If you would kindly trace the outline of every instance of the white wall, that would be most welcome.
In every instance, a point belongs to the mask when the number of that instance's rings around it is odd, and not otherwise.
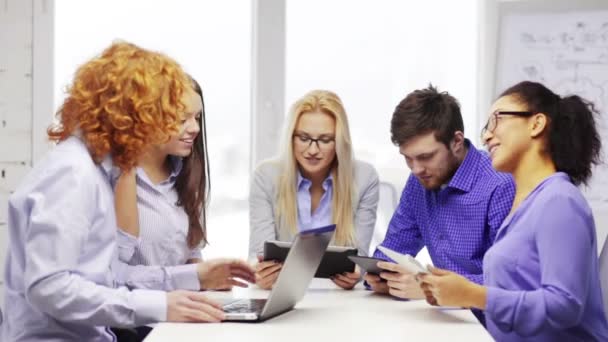
[[[569,11],[606,11],[608,7],[608,2],[604,0],[582,0],[576,1],[560,0],[482,0],[480,9],[482,18],[479,24],[479,39],[480,43],[479,54],[478,97],[479,117],[480,129],[487,119],[487,112],[496,94],[502,89],[497,89],[497,71],[500,27],[502,18],[508,13],[543,14],[554,14]],[[608,201],[595,198],[594,194],[605,193],[608,189],[604,189],[606,182],[593,181],[605,177],[606,167],[598,167],[590,184],[594,186],[591,191],[583,187],[581,188],[586,196],[592,209],[595,220],[599,253],[608,233]],[[605,111],[599,121],[600,132],[605,134],[607,121]],[[510,61],[518,58],[517,51],[505,51],[502,55]],[[549,87],[555,86],[553,78],[558,75],[552,74],[543,81]],[[608,75],[602,76],[601,74],[605,69],[593,69],[599,79],[608,80]],[[549,26],[548,32],[568,29],[567,23],[561,27]],[[575,87],[567,91],[578,91],[584,97],[589,97],[583,90]],[[524,80],[523,76],[509,72],[508,74],[515,79],[523,77],[519,80]],[[608,144],[604,141],[604,156],[608,156]],[[601,111],[603,103],[595,103]],[[558,88],[552,90],[558,92]],[[582,70],[579,75],[583,75]]]
[[[29,166],[31,161],[32,91],[32,17],[33,5],[32,1],[9,0],[4,2],[3,6],[0,10],[0,46],[3,51],[0,55],[0,249],[0,286],[3,286],[4,272],[4,261],[6,252],[7,240],[6,222],[7,218],[7,202],[9,194],[15,187],[16,183]],[[2,294],[0,304],[4,299]]]
[[[0,76],[0,305],[4,299],[2,288],[4,276],[4,261],[8,244],[7,238],[7,202],[10,194],[30,168],[34,160],[44,154],[48,148],[45,132],[52,109],[52,94],[51,90],[52,72],[52,34],[53,2],[45,0],[5,0],[0,6]]]
[[[279,136],[284,115],[285,87],[285,31],[286,27],[285,16],[285,2],[272,0],[254,0],[252,11],[252,60],[251,103],[252,112],[251,123],[251,170],[261,161],[275,156],[278,151],[276,147],[279,140]]]

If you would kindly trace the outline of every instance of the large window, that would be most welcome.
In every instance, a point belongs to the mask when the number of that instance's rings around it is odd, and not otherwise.
[[[348,114],[356,157],[372,163],[378,169],[381,179],[395,184],[400,189],[410,172],[390,140],[390,119],[395,107],[408,93],[431,83],[441,90],[448,91],[460,101],[464,118],[466,135],[474,141],[478,135],[476,113],[477,1],[467,1],[337,0],[333,1],[315,0],[300,1],[289,0],[287,4],[286,67],[286,104],[287,108],[299,97],[311,89],[320,88],[334,91],[342,98]]]
[[[390,142],[390,120],[395,107],[409,92],[433,84],[443,91],[448,91],[460,101],[465,127],[465,134],[474,142],[478,141],[476,101],[478,8],[476,1],[435,0],[431,1],[372,0],[310,0],[304,1],[288,0],[286,13],[286,108],[310,89],[327,89],[336,92],[342,99],[347,110],[356,158],[371,162],[378,171],[382,182],[393,185],[383,184],[380,189],[380,198],[376,226],[371,245],[372,251],[382,240],[393,212],[391,200],[400,194],[410,172],[395,146]],[[417,257],[424,262],[431,262],[428,253],[424,249]]]
[[[209,210],[208,237],[211,244],[203,251],[205,258],[228,255],[245,257],[247,253],[248,231],[247,204],[249,171],[250,109],[251,2],[238,0],[220,1],[165,1],[161,0],[129,1],[116,0],[94,1],[63,0],[55,2],[55,107],[59,106],[64,96],[63,90],[70,81],[77,66],[96,54],[116,39],[123,39],[147,48],[163,52],[176,59],[192,75],[198,80],[204,91],[207,116],[207,129],[211,169],[211,204]]]
[[[395,106],[408,93],[431,83],[452,94],[461,101],[467,136],[476,141],[478,124],[476,105],[478,1],[335,0],[331,1],[315,0],[302,1],[288,0],[286,8],[286,65],[285,112],[296,99],[311,89],[327,89],[335,91],[343,100],[348,113],[356,156],[375,165],[382,180],[394,184],[399,192],[410,172],[390,140],[390,119]],[[246,256],[248,236],[247,201],[250,159],[249,155],[250,135],[251,2],[238,0],[224,1],[170,1],[160,0],[138,1],[89,1],[64,0],[56,2],[55,31],[55,71],[56,107],[62,102],[64,86],[69,82],[76,67],[116,39],[126,39],[147,48],[163,51],[177,60],[202,84],[205,93],[212,187],[208,232],[211,245],[204,250],[205,257],[223,255]]]

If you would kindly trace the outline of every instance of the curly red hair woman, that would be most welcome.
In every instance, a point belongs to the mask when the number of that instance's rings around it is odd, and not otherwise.
[[[133,267],[117,260],[117,224],[110,178],[114,164],[124,172],[133,169],[143,156],[180,136],[185,114],[192,111],[192,100],[198,98],[190,79],[176,62],[164,55],[146,50],[125,42],[117,42],[78,69],[67,97],[58,113],[59,122],[48,129],[49,138],[59,143],[30,172],[10,197],[8,223],[10,246],[7,256],[5,301],[10,308],[3,323],[3,336],[12,341],[78,340],[115,341],[116,337],[107,327],[134,327],[162,321],[187,322],[221,321],[224,317],[220,304],[207,298],[199,290],[231,287],[238,278],[254,281],[253,269],[243,261],[232,259],[209,260],[177,267]]]
[[[180,115],[185,106],[182,102],[183,94],[193,87],[189,77],[176,62],[160,53],[144,50],[133,44],[124,42],[117,42],[110,46],[99,56],[82,65],[77,71],[72,85],[68,90],[68,95],[58,113],[60,123],[49,128],[48,133],[51,140],[62,141],[76,133],[85,141],[95,161],[99,162],[109,153],[113,156],[114,162],[122,171],[133,168],[138,157],[147,146],[165,143],[179,131]]]

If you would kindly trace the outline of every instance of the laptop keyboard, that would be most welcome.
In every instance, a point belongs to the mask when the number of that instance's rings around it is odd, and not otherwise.
[[[240,300],[236,302],[226,305],[223,308],[225,312],[234,313],[244,313],[257,312],[261,312],[266,302],[266,299],[249,299],[245,300]]]

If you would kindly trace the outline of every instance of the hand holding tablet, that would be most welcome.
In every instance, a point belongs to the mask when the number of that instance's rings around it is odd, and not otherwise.
[[[385,260],[370,257],[362,256],[348,256],[348,258],[360,267],[364,271],[367,273],[372,274],[378,275],[385,270],[384,270],[377,266],[377,263]]]

